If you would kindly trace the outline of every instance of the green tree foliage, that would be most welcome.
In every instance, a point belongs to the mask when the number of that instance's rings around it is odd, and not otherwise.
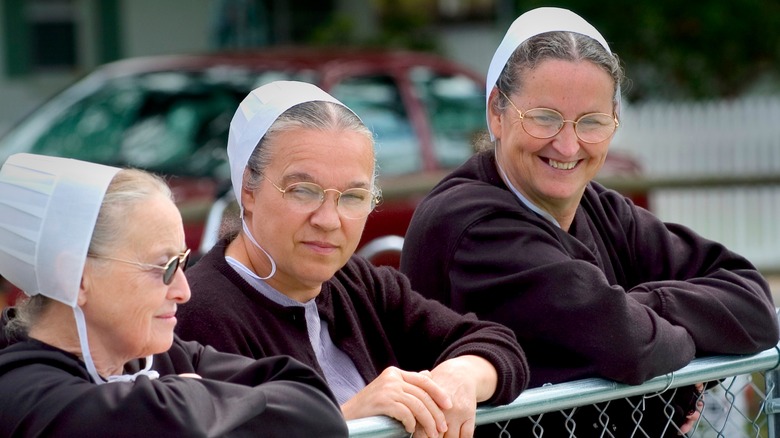
[[[613,50],[622,58],[630,82],[626,86],[627,97],[632,100],[731,97],[747,93],[780,92],[780,1],[776,0],[634,0],[556,0],[555,5],[573,10],[588,20],[604,34]],[[549,1],[521,1],[516,4],[519,13],[540,6],[551,6]]]

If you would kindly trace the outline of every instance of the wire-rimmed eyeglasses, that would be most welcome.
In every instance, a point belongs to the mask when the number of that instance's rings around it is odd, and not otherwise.
[[[106,256],[94,255],[90,254],[89,257],[109,260],[131,264],[145,268],[155,269],[159,269],[163,271],[162,277],[164,285],[170,285],[175,275],[178,268],[181,267],[183,272],[186,270],[191,250],[187,249],[186,251],[177,255],[172,257],[168,262],[161,266],[160,265],[150,264],[133,261]]]
[[[351,188],[342,192],[336,189],[323,189],[319,184],[308,182],[299,182],[293,183],[284,188],[280,187],[265,175],[263,176],[281,193],[283,198],[288,201],[289,205],[299,212],[304,213],[311,213],[320,207],[325,200],[327,191],[332,191],[337,194],[336,199],[337,211],[343,216],[350,219],[359,219],[368,215],[381,201],[381,196],[375,194],[370,190],[362,188]]]
[[[576,120],[566,120],[558,111],[548,108],[533,108],[524,112],[519,109],[503,91],[499,89],[501,93],[509,102],[519,115],[524,131],[533,137],[540,139],[547,139],[555,136],[561,131],[566,123],[574,124],[575,133],[579,139],[585,143],[599,143],[610,137],[619,126],[619,122],[615,114],[611,115],[604,113],[592,113],[584,114]]]

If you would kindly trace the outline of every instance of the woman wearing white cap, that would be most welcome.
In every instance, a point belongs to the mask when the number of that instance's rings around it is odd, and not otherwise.
[[[346,437],[349,433],[330,389],[314,371],[293,359],[283,357],[253,360],[216,351],[193,342],[184,342],[173,336],[178,305],[187,301],[191,294],[183,271],[188,259],[181,217],[163,180],[140,170],[125,170],[74,160],[19,153],[8,158],[0,171],[0,273],[30,297],[17,308],[5,309],[0,337],[0,379],[0,437],[151,436],[317,436]]]
[[[750,262],[717,243],[705,239],[681,225],[665,224],[621,195],[592,181],[603,164],[612,138],[619,124],[621,66],[598,31],[570,10],[540,7],[522,15],[509,28],[489,67],[486,90],[487,122],[492,141],[485,141],[484,150],[442,180],[417,208],[405,239],[400,265],[415,289],[460,311],[470,311],[513,328],[530,361],[532,387],[597,376],[633,384],[679,369],[700,355],[755,353],[774,346],[778,340],[778,326],[768,284]],[[667,391],[666,397],[675,394],[675,425],[667,425],[660,396],[636,404],[648,409],[609,416],[609,433],[622,437],[635,426],[633,419],[640,417],[649,436],[676,435],[698,394],[690,387]],[[603,432],[600,421],[577,422],[577,435]]]
[[[352,111],[319,88],[302,82],[283,81],[266,84],[246,96],[231,122],[228,149],[235,195],[242,209],[241,221],[187,273],[193,292],[193,301],[183,306],[178,331],[184,339],[194,339],[218,349],[254,357],[286,353],[319,370],[332,388],[347,419],[384,414],[397,419],[416,436],[471,437],[477,403],[508,403],[518,396],[528,379],[524,357],[510,330],[500,325],[457,314],[434,300],[427,300],[411,290],[405,277],[394,269],[376,267],[354,254],[368,215],[378,202],[372,134]]]

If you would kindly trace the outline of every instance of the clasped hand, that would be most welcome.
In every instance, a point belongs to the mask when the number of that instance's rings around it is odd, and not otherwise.
[[[407,432],[413,433],[414,438],[426,437],[471,438],[474,432],[478,391],[476,379],[470,378],[468,362],[455,358],[442,363],[431,371],[412,372],[393,367],[387,368],[373,381],[351,399],[342,405],[342,412],[347,420],[377,415],[385,415],[400,421]]]

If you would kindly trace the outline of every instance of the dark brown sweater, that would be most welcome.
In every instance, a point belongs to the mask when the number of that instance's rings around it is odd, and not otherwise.
[[[176,337],[170,350],[154,356],[154,368],[161,376],[152,380],[142,375],[133,382],[115,382],[98,385],[93,382],[83,362],[74,355],[35,340],[7,340],[13,344],[0,352],[0,437],[137,437],[142,436],[263,437],[348,437],[348,429],[335,399],[324,380],[308,367],[288,357],[275,357],[255,361],[241,356],[220,353],[193,342],[183,342]],[[126,372],[133,373],[139,371],[139,360],[127,363]],[[178,377],[182,373],[197,373],[202,379]]]
[[[365,381],[370,382],[390,365],[414,372],[429,369],[450,358],[471,354],[483,357],[495,366],[499,379],[496,392],[485,404],[503,404],[513,401],[527,385],[529,377],[525,357],[511,330],[496,323],[477,320],[473,315],[463,316],[435,301],[427,299],[412,291],[405,276],[392,268],[375,267],[362,258],[354,256],[333,278],[324,284],[316,302],[321,319],[327,322],[334,344],[349,356]],[[227,264],[224,254],[227,241],[221,241],[193,267],[186,272],[192,291],[191,301],[179,307],[177,331],[182,338],[195,340],[223,351],[237,353],[255,358],[284,354],[292,356],[322,373],[308,337],[303,307],[285,308],[266,298],[244,281],[236,271]]]
[[[593,182],[587,187],[568,233],[531,211],[515,197],[499,177],[492,152],[475,156],[439,183],[416,210],[404,243],[401,268],[416,290],[461,312],[474,312],[481,318],[501,322],[514,330],[526,353],[531,369],[531,387],[589,377],[604,377],[633,385],[680,368],[699,355],[757,353],[778,343],[778,325],[768,284],[751,263],[718,243],[705,239],[684,226],[665,223],[618,193]]]

